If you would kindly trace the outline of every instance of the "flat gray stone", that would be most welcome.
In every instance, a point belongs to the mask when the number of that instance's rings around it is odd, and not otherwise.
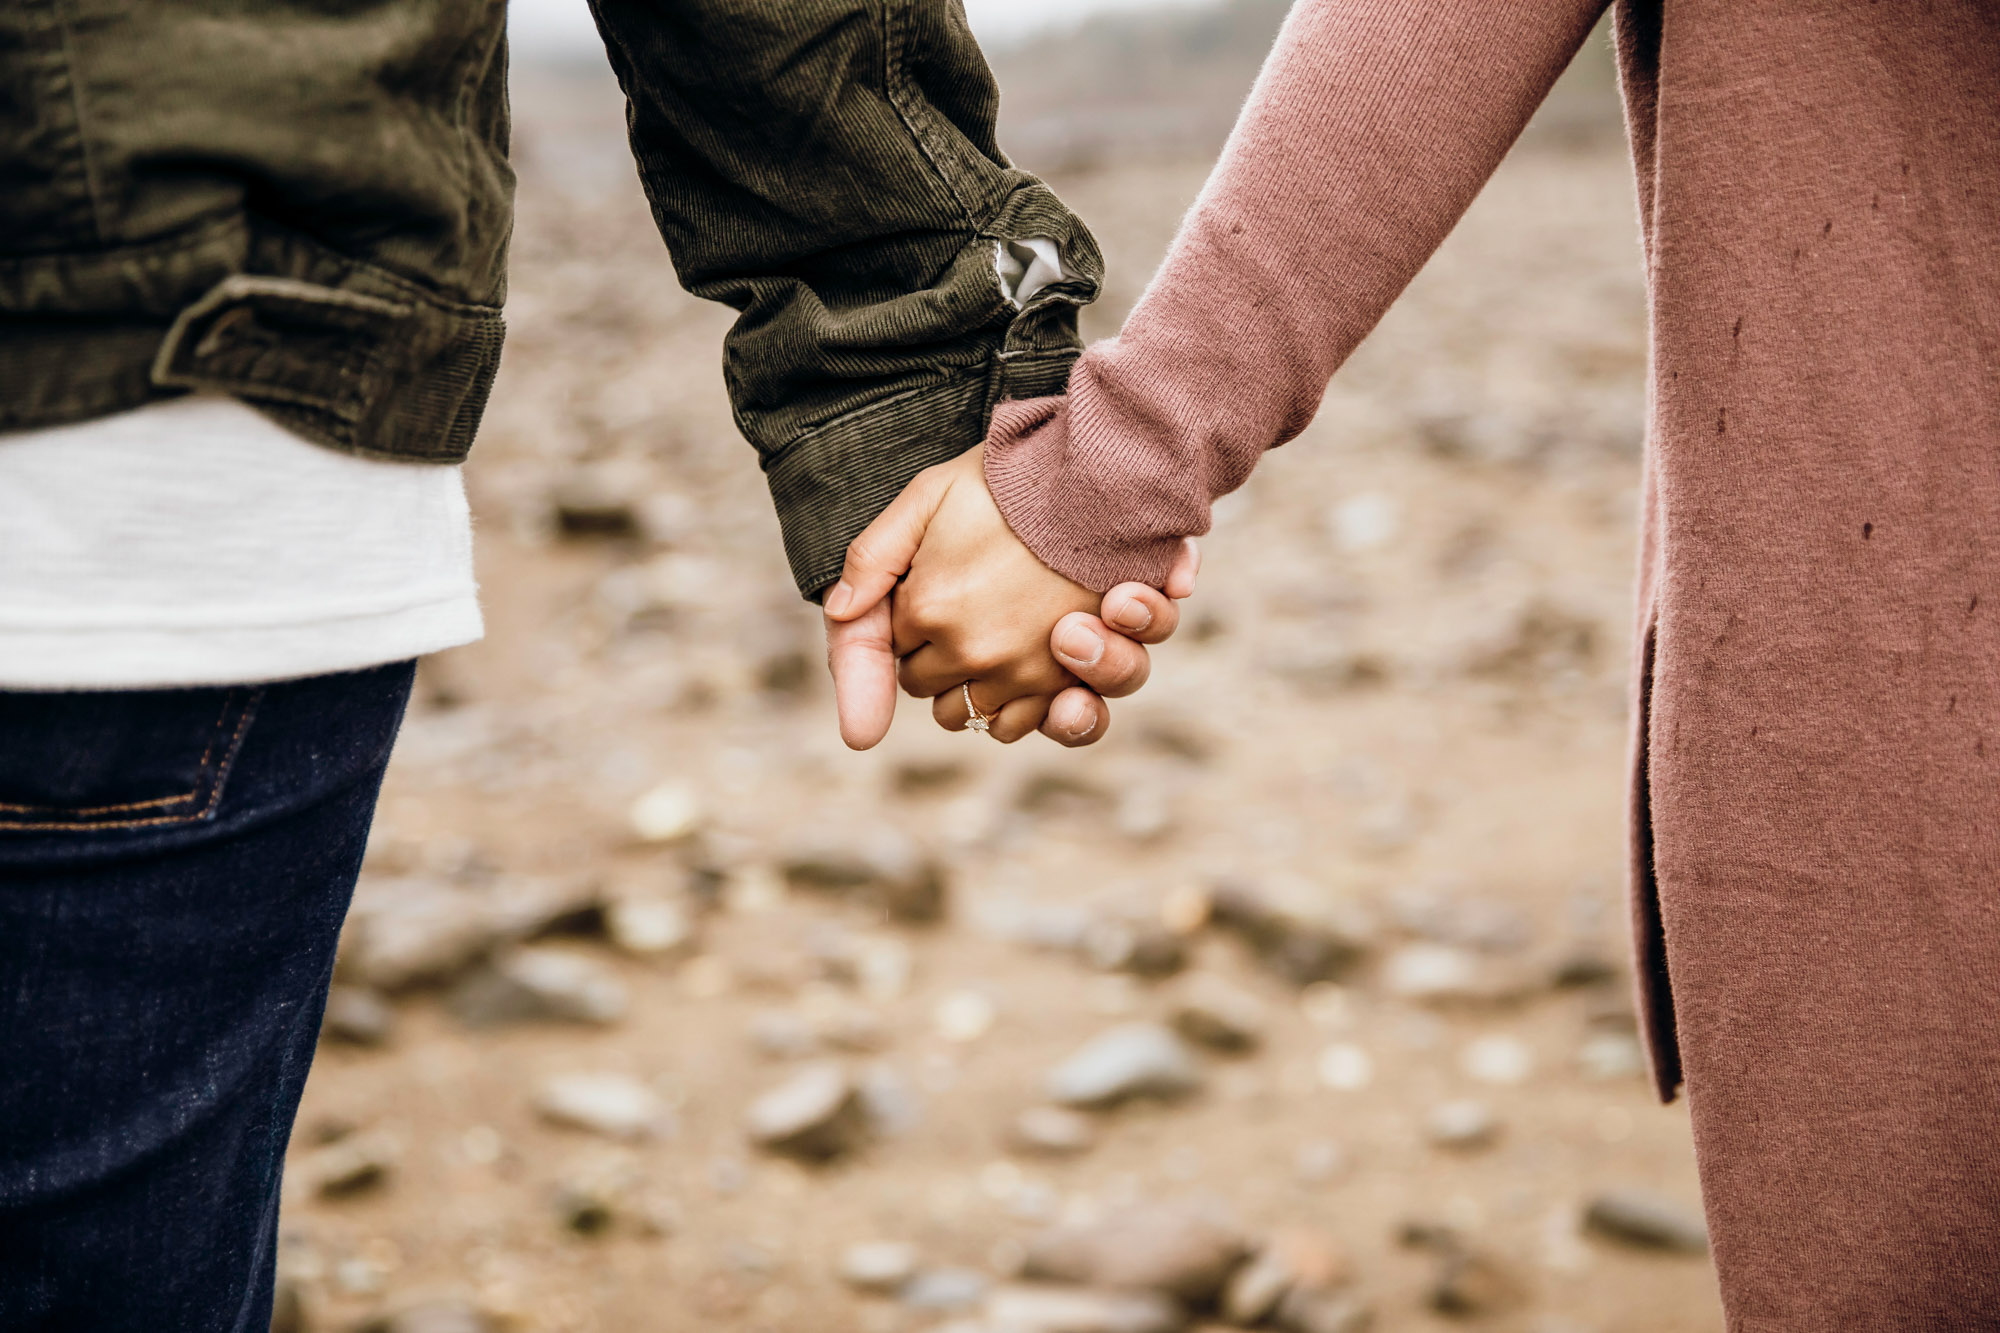
[[[1156,1292],[1099,1290],[1082,1287],[1017,1284],[996,1289],[988,1299],[982,1314],[986,1325],[996,1333],[1178,1333],[1187,1326],[1187,1315],[1175,1301]]]
[[[1177,984],[1172,1000],[1171,1021],[1181,1035],[1198,1044],[1226,1052],[1244,1052],[1259,1046],[1269,1022],[1264,1005],[1256,996],[1214,973],[1199,972],[1190,975]]]
[[[1650,1191],[1634,1188],[1606,1190],[1589,1200],[1583,1218],[1586,1231],[1635,1247],[1692,1254],[1706,1253],[1709,1244],[1704,1220],[1698,1212]]]
[[[1073,1156],[1087,1151],[1095,1145],[1098,1136],[1096,1126],[1090,1118],[1076,1111],[1060,1107],[1044,1106],[1027,1109],[1016,1117],[1010,1126],[1009,1143],[1018,1150],[1047,1157]]]
[[[607,1026],[622,1020],[629,1005],[627,987],[611,969],[595,959],[573,950],[544,947],[524,947],[506,951],[463,980],[452,993],[448,1003],[455,1015],[469,1026],[480,1027],[529,1022],[560,1022]]]
[[[1234,1223],[1215,1209],[1193,1203],[1135,1206],[1088,1225],[1067,1225],[1050,1228],[1029,1239],[1021,1272],[1028,1279],[1081,1286],[1160,1292],[1198,1307],[1216,1301],[1228,1279],[1250,1250],[1246,1239]]]
[[[321,1032],[325,1039],[365,1047],[377,1047],[385,1044],[393,1033],[395,1016],[393,1007],[378,993],[365,987],[337,983],[329,991]]]
[[[1108,1107],[1134,1097],[1174,1098],[1195,1091],[1202,1083],[1201,1069],[1184,1041],[1170,1029],[1155,1023],[1137,1022],[1115,1026],[1091,1040],[1049,1074],[1046,1086],[1048,1097],[1059,1105],[1090,1108]]]
[[[850,1287],[871,1293],[886,1293],[898,1290],[913,1278],[918,1269],[919,1255],[916,1247],[906,1242],[890,1241],[872,1241],[850,1245],[843,1251],[838,1270],[841,1280]]]
[[[830,1061],[809,1066],[753,1102],[746,1116],[746,1131],[753,1142],[768,1151],[817,1160],[833,1158],[859,1145],[868,1134],[868,1114],[856,1083],[843,1067]]]
[[[1501,1127],[1498,1117],[1486,1103],[1471,1099],[1462,1099],[1436,1105],[1425,1115],[1424,1124],[1425,1135],[1435,1146],[1464,1151],[1489,1146],[1498,1136]]]
[[[991,1282],[984,1274],[972,1269],[947,1267],[920,1271],[903,1284],[898,1294],[901,1303],[910,1308],[931,1311],[964,1311],[978,1306],[989,1290]]]
[[[350,1134],[324,1146],[294,1157],[287,1166],[307,1191],[325,1198],[346,1197],[382,1187],[392,1174],[400,1155],[400,1145],[389,1135],[373,1132]]]
[[[1364,1333],[1373,1325],[1373,1309],[1358,1296],[1347,1293],[1292,1290],[1280,1303],[1271,1321],[1273,1326],[1287,1333]]]
[[[557,1124],[623,1140],[643,1139],[663,1132],[669,1122],[665,1106],[650,1088],[629,1076],[613,1073],[575,1073],[556,1076],[544,1083],[536,1095],[536,1109],[546,1119]]]

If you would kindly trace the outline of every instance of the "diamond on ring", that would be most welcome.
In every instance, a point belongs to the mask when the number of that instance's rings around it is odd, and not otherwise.
[[[964,682],[961,687],[963,697],[968,713],[968,730],[980,733],[990,733],[991,719],[979,711],[972,699],[969,682]]]

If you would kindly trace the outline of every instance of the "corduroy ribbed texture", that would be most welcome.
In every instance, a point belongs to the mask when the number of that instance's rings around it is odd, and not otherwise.
[[[2000,7],[1977,0],[1620,0],[1617,29],[1650,293],[1652,366],[1636,643],[1632,898],[1641,1012],[1662,1094],[1684,1080],[1730,1333],[2000,1328],[2000,1004],[2000,333]],[[1209,504],[1310,418],[1326,381],[1459,217],[1595,16],[1596,4],[1551,0],[1301,0],[1223,160],[1122,337],[1084,354],[1062,399],[1003,406],[987,449],[988,478],[1014,530],[1051,566],[1092,587],[1163,576],[1177,538],[1205,530]]]

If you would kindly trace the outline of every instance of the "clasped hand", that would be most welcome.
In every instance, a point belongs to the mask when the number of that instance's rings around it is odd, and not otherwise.
[[[993,500],[983,476],[983,449],[923,471],[850,547],[841,578],[824,599],[830,668],[834,677],[841,734],[851,749],[869,749],[886,735],[893,717],[896,687],[933,702],[933,717],[949,731],[968,725],[967,693],[997,739],[1009,743],[1038,730],[1064,746],[1090,745],[1105,735],[1110,719],[1105,699],[1129,694],[1143,686],[1151,669],[1146,647],[1168,639],[1179,623],[1177,600],[1191,594],[1199,562],[1193,542],[1186,542],[1164,590],[1137,583],[1120,584],[1102,597],[1051,569],[1014,535]]]

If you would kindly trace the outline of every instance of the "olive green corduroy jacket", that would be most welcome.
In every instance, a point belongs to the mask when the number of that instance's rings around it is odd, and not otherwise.
[[[470,448],[499,357],[513,178],[507,160],[505,11],[501,0],[12,0],[0,5],[0,431],[85,419],[194,389],[231,393],[322,444],[372,456],[447,463]],[[1038,179],[1009,165],[994,139],[998,92],[956,0],[592,0],[629,106],[630,137],[646,192],[685,286],[742,312],[725,344],[725,375],[739,424],[767,473],[799,587],[810,595],[836,578],[845,547],[916,471],[977,444],[995,400],[1059,392],[1077,348],[1076,308],[1096,295],[1102,260],[1087,230]],[[1003,255],[1031,238],[1057,245],[1065,275],[1018,307],[1003,276]]]

